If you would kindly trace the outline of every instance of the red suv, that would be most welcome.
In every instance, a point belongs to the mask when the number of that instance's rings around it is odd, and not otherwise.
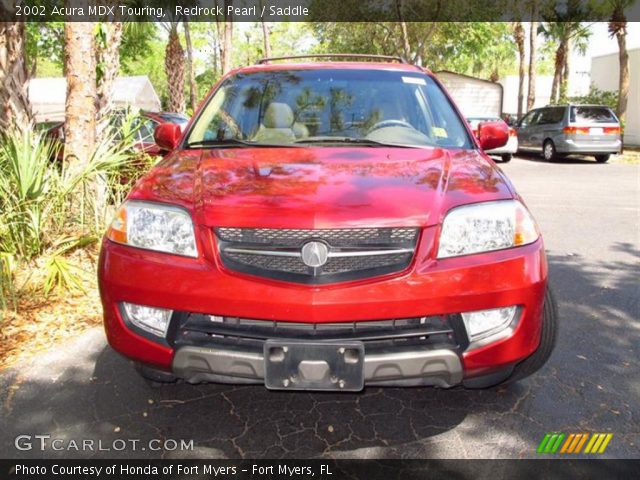
[[[216,85],[183,134],[178,125],[162,124],[156,130],[156,142],[170,153],[137,183],[116,215],[104,239],[100,258],[99,277],[107,336],[112,348],[137,362],[144,377],[159,381],[259,383],[270,389],[358,391],[366,385],[485,387],[526,377],[541,367],[550,355],[556,339],[556,311],[547,284],[547,267],[543,245],[536,223],[506,176],[483,151],[505,145],[509,133],[503,122],[480,124],[477,140],[440,82],[428,71],[394,59],[373,58],[374,62],[354,61],[283,63],[268,60],[230,72]]]

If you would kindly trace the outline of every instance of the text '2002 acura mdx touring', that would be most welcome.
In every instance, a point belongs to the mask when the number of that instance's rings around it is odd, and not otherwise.
[[[547,286],[547,266],[539,228],[506,176],[482,151],[505,145],[509,133],[503,123],[481,123],[477,139],[437,79],[429,72],[413,65],[376,58],[374,62],[352,61],[286,63],[265,61],[230,72],[216,85],[183,134],[177,125],[163,124],[156,129],[156,142],[170,154],[140,179],[118,211],[101,246],[99,277],[106,332],[112,348],[135,361],[144,376],[159,381],[259,383],[270,389],[358,391],[366,385],[486,387],[523,378],[540,368],[550,355],[556,336],[556,310]]]

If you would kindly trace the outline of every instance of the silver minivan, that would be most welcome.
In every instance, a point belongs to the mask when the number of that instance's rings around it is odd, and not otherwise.
[[[519,151],[541,151],[546,161],[551,161],[562,156],[572,154],[593,155],[598,162],[606,162],[612,154],[620,153],[622,146],[620,124],[617,117],[609,107],[597,105],[555,105],[531,110],[519,121],[516,127],[519,145]]]

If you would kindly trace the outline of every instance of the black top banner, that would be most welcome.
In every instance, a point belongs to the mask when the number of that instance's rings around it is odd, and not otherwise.
[[[251,22],[261,21],[270,22],[288,21],[299,22],[388,22],[403,21],[407,22],[482,21],[564,21],[568,22],[611,21],[640,21],[640,0],[378,0],[189,0],[178,2],[167,0],[0,0],[0,20],[16,22],[77,21],[165,22],[186,20],[196,22],[213,22],[218,21]]]

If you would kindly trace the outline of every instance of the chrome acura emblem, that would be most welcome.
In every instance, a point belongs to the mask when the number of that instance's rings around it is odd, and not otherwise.
[[[301,252],[302,260],[305,265],[315,268],[323,266],[327,262],[329,250],[326,244],[316,241],[312,241],[303,245]]]

